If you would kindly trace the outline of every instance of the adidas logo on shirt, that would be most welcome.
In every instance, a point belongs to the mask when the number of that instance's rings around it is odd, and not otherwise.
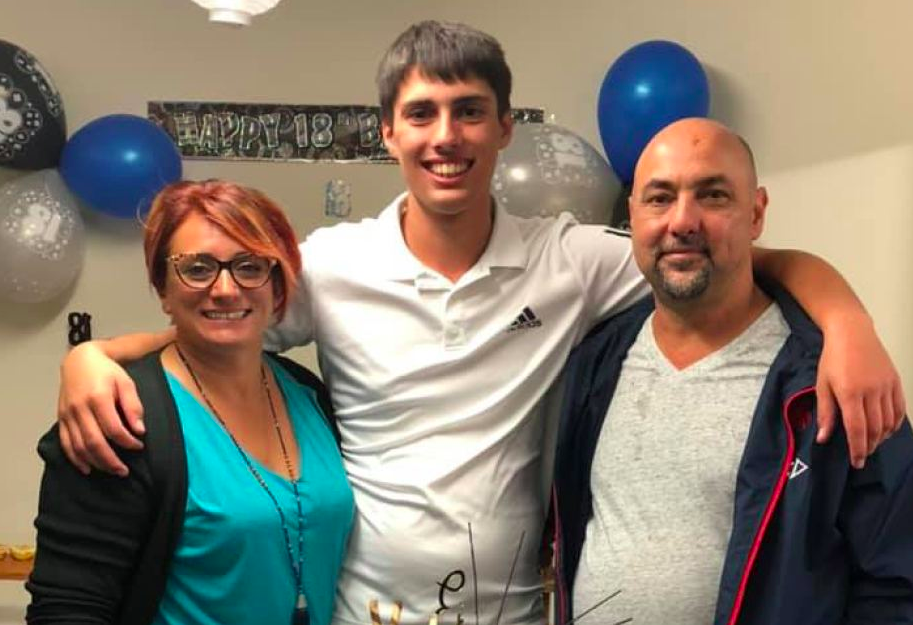
[[[535,314],[529,307],[525,307],[521,313],[507,328],[506,332],[509,333],[519,330],[541,327],[542,323]]]

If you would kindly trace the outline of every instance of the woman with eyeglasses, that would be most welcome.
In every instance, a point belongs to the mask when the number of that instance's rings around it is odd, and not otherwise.
[[[166,188],[156,198],[146,224],[144,247],[148,277],[174,327],[174,343],[128,366],[144,406],[146,432],[143,450],[120,452],[130,471],[127,479],[96,472],[87,479],[64,458],[55,426],[40,442],[39,451],[45,461],[37,521],[38,547],[34,571],[27,585],[33,599],[27,614],[28,623],[233,624],[329,624],[332,614],[336,582],[353,516],[353,497],[340,459],[329,398],[318,379],[298,364],[262,352],[262,335],[273,319],[283,316],[302,264],[293,231],[280,209],[261,193],[226,181],[180,182]]]

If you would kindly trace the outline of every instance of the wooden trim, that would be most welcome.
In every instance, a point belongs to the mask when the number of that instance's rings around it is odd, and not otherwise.
[[[0,580],[16,580],[21,581],[27,579],[31,573],[34,565],[34,556],[24,559],[15,559],[12,555],[13,548],[6,545],[0,545]]]

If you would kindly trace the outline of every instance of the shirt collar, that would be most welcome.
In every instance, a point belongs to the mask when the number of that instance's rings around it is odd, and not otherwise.
[[[512,215],[495,203],[495,215],[493,231],[488,244],[476,266],[487,268],[494,268],[496,267],[525,269],[528,263],[528,253],[519,226],[519,218]]]
[[[380,214],[378,218],[382,237],[386,241],[384,258],[378,260],[378,268],[385,277],[394,280],[412,280],[432,273],[411,252],[406,245],[401,226],[402,208],[408,193],[404,192],[395,198]],[[493,231],[487,246],[474,268],[486,271],[496,267],[516,268],[521,269],[526,268],[528,261],[528,255],[518,223],[518,218],[511,215],[502,208],[496,205]]]

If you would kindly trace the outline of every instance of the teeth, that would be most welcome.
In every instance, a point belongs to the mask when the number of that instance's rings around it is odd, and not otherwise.
[[[456,176],[466,171],[470,167],[466,161],[456,163],[451,162],[445,163],[434,163],[430,165],[429,169],[436,175],[448,177]]]
[[[242,318],[247,315],[246,311],[226,312],[207,311],[203,313],[206,318],[217,320],[237,320]]]

